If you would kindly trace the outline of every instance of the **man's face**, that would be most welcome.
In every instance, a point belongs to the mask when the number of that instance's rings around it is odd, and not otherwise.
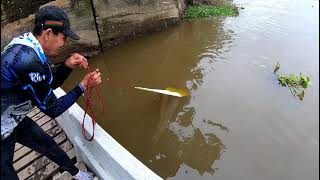
[[[64,34],[59,32],[56,36],[51,29],[47,29],[44,33],[46,42],[45,45],[44,50],[46,54],[46,55],[51,56],[57,56],[59,53],[60,48],[64,45],[67,39],[67,38]]]

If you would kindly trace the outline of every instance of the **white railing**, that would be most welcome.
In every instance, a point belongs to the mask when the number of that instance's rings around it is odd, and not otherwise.
[[[93,140],[89,142],[82,137],[82,122],[84,110],[76,103],[60,116],[56,118],[57,122],[65,132],[71,142],[73,143],[78,161],[82,161],[102,180],[107,180],[111,179],[120,180],[134,179],[139,180],[161,180],[162,178],[156,174],[136,158],[122,146],[97,124],[95,127],[95,135]],[[87,130],[86,134],[91,138],[92,132],[92,127],[91,118],[87,114],[85,121],[85,129]],[[61,88],[57,88],[54,92],[58,98],[66,94]]]

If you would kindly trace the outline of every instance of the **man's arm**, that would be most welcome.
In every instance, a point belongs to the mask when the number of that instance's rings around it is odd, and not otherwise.
[[[62,85],[63,83],[68,77],[72,71],[73,69],[78,68],[84,68],[84,69],[88,67],[88,63],[86,58],[83,56],[77,53],[74,53],[63,63],[53,72],[53,76],[54,78],[52,84],[51,82],[51,86],[54,90],[55,89]]]
[[[68,77],[71,74],[72,70],[72,69],[64,65],[66,64],[62,63],[54,72],[53,70],[53,80],[51,84],[51,86],[54,90],[55,89],[61,86],[63,83]]]
[[[46,110],[43,112],[45,113],[52,118],[53,118],[57,117],[63,113],[76,102],[78,98],[82,95],[84,91],[80,84],[79,85],[75,87],[70,91],[63,96],[59,98],[55,98],[57,97],[52,93],[49,98],[46,104]]]
[[[21,46],[19,51],[10,64],[11,70],[19,80],[20,84],[16,87],[21,89],[27,93],[36,106],[40,108],[43,112],[47,114],[53,118],[58,116],[68,109],[71,105],[75,103],[79,97],[83,94],[84,88],[78,85],[70,91],[64,96],[59,98],[55,98],[50,82],[51,80],[51,73],[48,64],[42,64],[37,55],[32,48],[25,46]]]
[[[47,64],[43,64],[39,61],[38,57],[34,51],[30,47],[22,46],[20,51],[15,58],[14,62],[16,62],[12,66],[12,70],[20,82],[19,87],[26,91],[30,96],[29,96],[42,111],[51,117],[54,118],[60,115],[76,102],[78,98],[82,95],[87,88],[95,86],[101,82],[101,74],[98,69],[90,73],[87,73],[83,79],[80,84],[79,84],[65,95],[59,98],[56,98],[52,91],[53,91],[50,83],[51,81],[51,74],[50,69]]]
[[[58,116],[68,109],[69,107],[73,105],[83,92],[88,88],[96,86],[97,84],[101,83],[101,74],[98,68],[96,70],[90,73],[86,74],[86,75],[79,85],[74,88],[74,89],[70,91],[65,95],[57,99],[53,93],[48,100],[48,101],[46,109],[46,114],[53,118],[57,117]]]

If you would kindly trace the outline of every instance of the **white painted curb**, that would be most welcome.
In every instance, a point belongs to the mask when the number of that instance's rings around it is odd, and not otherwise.
[[[105,180],[113,179],[118,180],[156,180],[161,180],[162,178],[156,174],[136,158],[122,146],[97,124],[95,127],[95,136],[93,140],[89,142],[82,137],[82,122],[84,110],[76,103],[68,109],[68,110],[58,117],[56,119],[58,123],[65,132],[69,139],[73,144],[75,148],[77,159],[79,161],[83,161],[100,179]],[[91,137],[92,133],[92,127],[91,118],[87,114],[85,121],[86,136]],[[57,88],[54,93],[58,98],[66,94],[61,88]]]

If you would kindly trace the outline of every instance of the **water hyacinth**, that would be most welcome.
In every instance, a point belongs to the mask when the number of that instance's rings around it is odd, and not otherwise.
[[[288,87],[290,91],[293,96],[296,96],[300,99],[298,100],[303,100],[303,99],[305,95],[305,90],[312,84],[311,79],[309,76],[305,76],[300,73],[299,75],[291,74],[290,75],[278,74],[278,72],[280,68],[280,63],[279,65],[278,61],[275,67],[274,73],[278,76],[279,84],[281,84],[281,86]]]
[[[238,9],[235,7],[230,5],[226,5],[221,7],[217,6],[203,5],[196,5],[194,6],[189,6],[186,11],[185,13],[185,17],[190,18],[206,17],[217,16],[238,16],[239,14]]]

